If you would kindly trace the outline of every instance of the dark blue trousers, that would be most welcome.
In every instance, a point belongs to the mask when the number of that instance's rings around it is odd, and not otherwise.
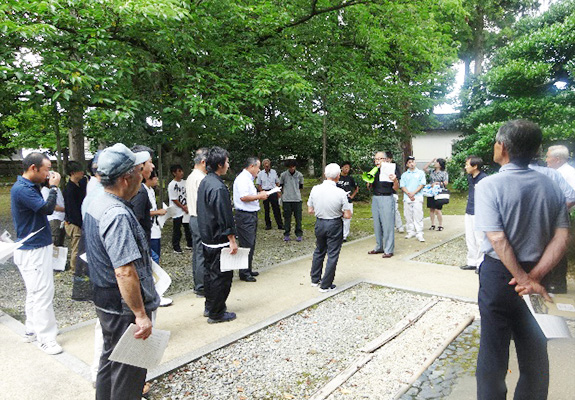
[[[209,317],[212,319],[221,319],[226,309],[226,301],[231,290],[233,275],[233,271],[220,272],[220,262],[221,248],[210,248],[203,245],[203,251],[205,264],[204,279],[205,305],[205,310],[209,311]]]
[[[321,288],[329,288],[332,284],[335,277],[336,268],[343,240],[343,222],[341,218],[331,219],[321,219],[317,218],[315,225],[316,247],[313,256],[311,272],[311,279],[313,283],[321,281]],[[323,278],[321,277],[324,259],[327,253],[328,258]]]
[[[239,274],[240,278],[244,279],[251,276],[254,252],[255,250],[257,228],[258,216],[258,212],[248,212],[236,209],[235,214],[236,229],[239,245],[239,247],[250,249],[248,260],[248,269],[239,270]]]
[[[501,261],[486,256],[480,268],[480,284],[478,300],[481,319],[481,334],[476,373],[478,400],[505,400],[507,392],[505,379],[508,368],[510,339],[514,339],[519,365],[519,379],[514,396],[514,400],[547,400],[549,380],[549,364],[547,350],[547,340],[522,298],[514,291],[515,287],[508,284],[512,276]],[[524,270],[528,272],[533,268],[534,263],[521,263]]]

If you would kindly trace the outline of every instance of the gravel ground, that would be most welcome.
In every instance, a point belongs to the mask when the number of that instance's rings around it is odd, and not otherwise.
[[[420,308],[429,301],[429,297],[367,284],[361,284],[247,337],[184,366],[154,382],[150,399],[300,399],[308,397],[346,368],[357,358],[364,355],[358,349],[382,334],[411,312]],[[404,380],[409,378],[430,352],[434,351],[465,315],[475,312],[475,305],[443,300],[430,310],[427,316],[395,340],[378,351],[376,356],[344,389],[347,399],[362,398],[390,398],[389,394],[396,392]],[[340,398],[344,392],[335,393],[331,398]],[[373,385],[374,374],[378,375],[377,384]]]

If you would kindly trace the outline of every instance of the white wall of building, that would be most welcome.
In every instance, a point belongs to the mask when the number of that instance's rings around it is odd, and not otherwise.
[[[452,146],[454,141],[459,139],[461,133],[454,131],[430,131],[412,138],[413,154],[417,161],[417,164],[423,163],[423,165],[435,158],[443,158],[447,159],[451,158],[452,152]]]

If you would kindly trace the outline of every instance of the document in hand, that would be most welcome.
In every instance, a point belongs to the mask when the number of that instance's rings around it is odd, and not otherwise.
[[[2,235],[2,240],[0,240],[0,264],[5,263],[13,254],[15,250],[19,248],[30,238],[45,228],[42,228],[37,231],[31,233],[24,238],[17,242],[11,241],[10,236],[6,231]]]
[[[531,312],[547,339],[558,338],[571,338],[571,334],[564,318],[560,315],[562,313],[558,306],[565,303],[546,303],[541,295],[524,295],[523,298]],[[556,297],[554,301],[558,301]],[[575,314],[575,312],[571,312],[571,314]]]
[[[281,189],[277,186],[265,192],[269,195],[268,196],[272,194],[277,192],[281,192]]]
[[[396,164],[394,163],[384,163],[386,162],[380,164],[380,173],[379,180],[382,181],[387,182],[391,182],[390,178],[389,180],[389,175],[394,174],[395,174],[396,170]]]
[[[157,367],[160,363],[168,343],[170,335],[170,331],[160,330],[154,328],[151,335],[145,340],[141,339],[135,339],[134,334],[138,329],[135,324],[131,324],[126,330],[118,342],[109,358],[110,360],[142,368],[149,369]]]
[[[249,265],[248,259],[250,248],[239,248],[235,255],[230,254],[229,248],[222,248],[221,251],[220,264],[220,268],[221,272],[231,271],[232,270],[247,269]]]

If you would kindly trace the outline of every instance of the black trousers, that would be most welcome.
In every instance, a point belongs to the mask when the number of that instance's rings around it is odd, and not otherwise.
[[[203,246],[201,240],[199,229],[197,216],[191,216],[190,219],[189,227],[192,237],[193,243],[192,266],[192,271],[194,282],[194,290],[197,292],[204,292],[204,277],[205,273],[204,262]]]
[[[519,377],[514,396],[514,400],[547,400],[549,380],[549,365],[546,338],[522,298],[517,295],[514,287],[508,284],[512,277],[501,261],[486,256],[480,267],[479,307],[481,318],[481,333],[476,375],[478,400],[505,400],[507,392],[505,378],[508,368],[510,339],[514,339],[519,365]],[[524,270],[528,272],[533,268],[534,263],[521,263]]]
[[[233,271],[221,272],[220,267],[220,260],[221,248],[210,248],[203,245],[205,268],[204,282],[205,304],[205,309],[209,311],[209,317],[213,319],[217,319],[221,318],[226,310],[226,301],[229,295],[231,288],[233,276]]]
[[[295,236],[299,237],[303,236],[302,223],[302,202],[283,202],[284,220],[284,235],[289,237],[291,229],[291,217],[293,213],[295,220]]]
[[[135,323],[135,315],[119,315],[107,313],[96,308],[97,315],[101,324],[104,343],[96,383],[96,400],[141,400],[147,369],[137,367],[122,363],[111,361],[108,359],[120,338],[131,323]],[[148,317],[151,317],[151,313],[148,313]]]
[[[317,218],[315,224],[316,246],[313,255],[311,274],[311,279],[313,283],[321,281],[321,288],[329,288],[332,284],[335,277],[336,268],[343,240],[343,222],[341,218],[331,219],[321,219]],[[323,278],[321,277],[324,259],[327,253],[328,258]]]
[[[183,217],[173,218],[173,227],[172,244],[174,251],[181,251],[180,241],[182,236],[181,231],[183,225],[186,242],[187,247],[193,248],[193,242],[189,228],[188,223],[183,223]]]
[[[250,249],[248,260],[248,269],[239,270],[239,275],[242,279],[251,276],[253,258],[255,249],[257,229],[258,216],[257,212],[248,212],[240,210],[235,210],[235,217],[236,229],[239,245],[241,247]]]
[[[271,228],[272,225],[270,215],[270,204],[273,211],[275,221],[279,229],[283,229],[283,223],[280,208],[278,194],[277,192],[269,195],[267,199],[263,200],[264,212],[266,228]]]
[[[564,256],[559,262],[543,279],[541,283],[545,286],[548,291],[553,287],[555,293],[566,292],[567,288],[567,283],[566,279],[568,264],[567,256]]]

